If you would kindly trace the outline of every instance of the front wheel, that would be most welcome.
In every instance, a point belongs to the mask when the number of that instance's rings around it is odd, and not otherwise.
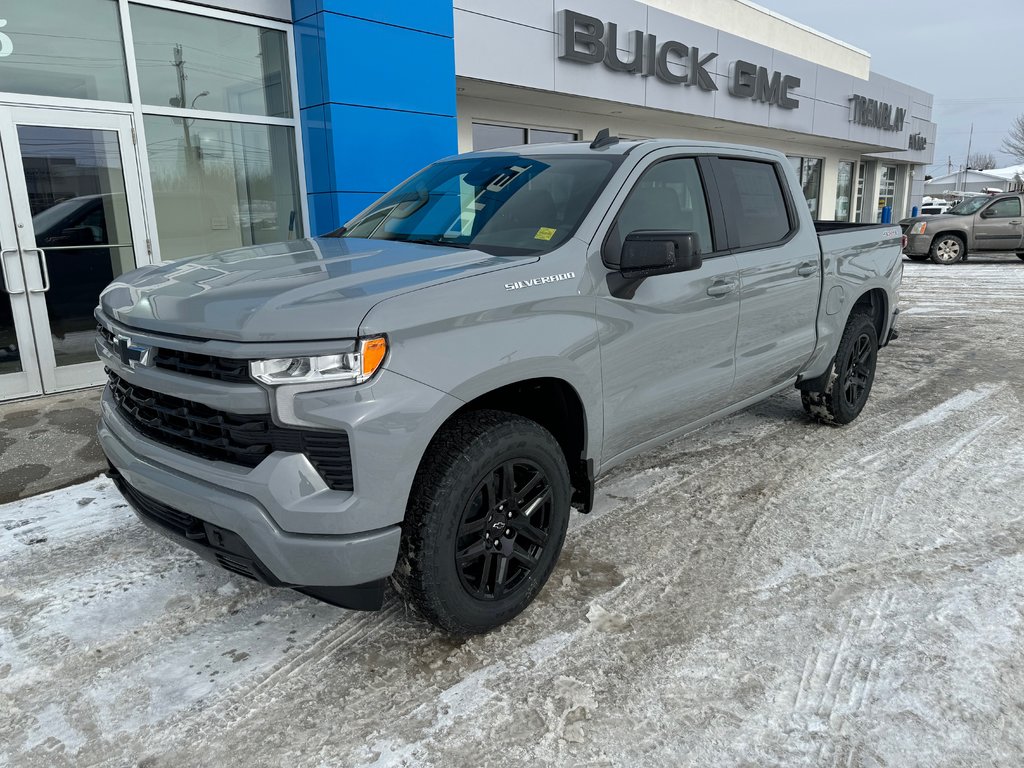
[[[802,404],[809,416],[823,423],[831,425],[845,425],[855,420],[865,406],[872,387],[876,368],[878,344],[877,334],[873,320],[867,315],[858,313],[851,316],[845,329],[828,375],[825,380],[825,387],[822,391],[802,390]]]
[[[536,597],[552,572],[563,545],[569,517],[571,490],[569,474],[563,451],[551,433],[527,418],[499,411],[481,410],[457,416],[442,428],[432,442],[417,473],[403,525],[403,535],[393,583],[410,607],[439,628],[457,635],[484,633],[514,618]]]
[[[937,264],[946,265],[955,263],[965,258],[966,254],[966,247],[964,242],[959,236],[950,234],[951,235],[943,235],[935,239],[931,246],[930,253],[931,260]]]

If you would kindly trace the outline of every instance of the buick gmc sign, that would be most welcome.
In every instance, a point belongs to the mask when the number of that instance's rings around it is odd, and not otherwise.
[[[718,87],[707,69],[708,64],[719,55],[715,52],[702,53],[700,49],[675,40],[669,40],[659,43],[655,35],[637,29],[629,33],[631,55],[626,59],[621,58],[617,47],[618,25],[611,22],[606,23],[594,17],[570,10],[557,12],[557,27],[560,34],[559,58],[584,64],[601,64],[613,71],[646,77],[651,76],[673,85],[695,86],[704,91],[717,91]],[[731,95],[788,109],[797,109],[800,101],[790,95],[790,91],[800,86],[801,78],[768,69],[751,62],[739,60],[730,63],[728,89]],[[685,67],[685,73],[678,73],[669,68],[670,63]]]

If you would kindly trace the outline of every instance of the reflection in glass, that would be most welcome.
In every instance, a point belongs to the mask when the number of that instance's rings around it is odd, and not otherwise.
[[[286,34],[282,31],[140,5],[131,5],[130,14],[141,97],[144,104],[291,118],[291,95]]]
[[[472,127],[473,133],[473,151],[479,151],[526,144],[526,130],[522,128],[494,125],[479,123],[474,123]]]
[[[838,170],[835,215],[835,221],[845,222],[850,220],[851,208],[851,199],[853,187],[853,169],[854,163],[846,161],[839,161]]]
[[[11,306],[2,270],[0,270],[0,375],[19,372],[23,370],[21,363],[18,343]],[[11,263],[6,268],[13,269],[13,259],[9,258]],[[6,244],[0,244],[0,247],[6,248]]]
[[[135,267],[122,164],[116,131],[20,125],[18,134],[36,246],[44,250],[50,288],[45,297],[57,366],[94,361],[93,340],[95,324],[93,313],[100,291],[115,277]],[[36,254],[26,253],[27,258],[39,258]]]
[[[529,134],[529,144],[546,143],[555,143],[572,142],[578,140],[578,135],[574,132],[560,131],[540,129],[530,129]]]
[[[879,193],[878,209],[876,215],[876,221],[881,222],[883,214],[883,208],[888,207],[893,208],[895,203],[897,180],[897,165],[885,165],[881,167],[881,175]]]
[[[293,129],[286,127],[167,117],[146,115],[144,122],[162,259],[168,260],[244,246],[296,239],[303,236]]]
[[[116,0],[19,0],[0,4],[0,19],[7,20],[2,32],[10,39],[11,53],[0,60],[0,91],[57,97],[128,102],[127,71]]]

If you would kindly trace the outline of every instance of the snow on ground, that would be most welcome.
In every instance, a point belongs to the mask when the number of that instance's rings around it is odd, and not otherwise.
[[[141,526],[105,478],[0,507],[0,764],[27,766],[103,765],[342,766],[529,764],[588,765],[814,765],[869,766],[1019,764],[1024,750],[1024,627],[1024,451],[1020,395],[1024,353],[1017,317],[1024,306],[1024,263],[994,257],[954,267],[907,264],[901,340],[880,354],[878,379],[866,412],[849,428],[829,429],[805,421],[795,392],[786,393],[621,467],[601,482],[595,513],[575,520],[559,567],[535,605],[515,622],[485,637],[455,642],[414,620],[393,597],[379,614],[349,613],[287,591],[272,591],[216,569]]]

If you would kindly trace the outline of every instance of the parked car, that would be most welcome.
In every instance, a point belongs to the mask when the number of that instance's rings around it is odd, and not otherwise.
[[[920,216],[929,216],[947,213],[955,204],[945,201],[934,201],[929,203],[923,203],[920,209]]]
[[[929,258],[936,264],[950,264],[966,260],[970,252],[1014,252],[1024,261],[1024,219],[1022,215],[1022,193],[967,198],[943,215],[914,217],[901,220],[899,224],[907,238],[907,245],[904,252],[912,261],[923,261]]]
[[[791,165],[781,153],[731,145],[661,140],[621,141],[605,137],[592,143],[533,146],[474,153],[437,161],[330,235],[142,268],[113,282],[100,297],[97,351],[110,370],[98,433],[116,484],[144,522],[230,571],[347,607],[378,608],[389,576],[406,602],[437,626],[458,634],[484,632],[518,615],[542,589],[560,555],[571,507],[590,512],[597,477],[627,459],[792,386],[799,387],[807,414],[829,425],[848,424],[862,412],[871,390],[879,347],[894,337],[902,235],[895,225],[813,223]]]

